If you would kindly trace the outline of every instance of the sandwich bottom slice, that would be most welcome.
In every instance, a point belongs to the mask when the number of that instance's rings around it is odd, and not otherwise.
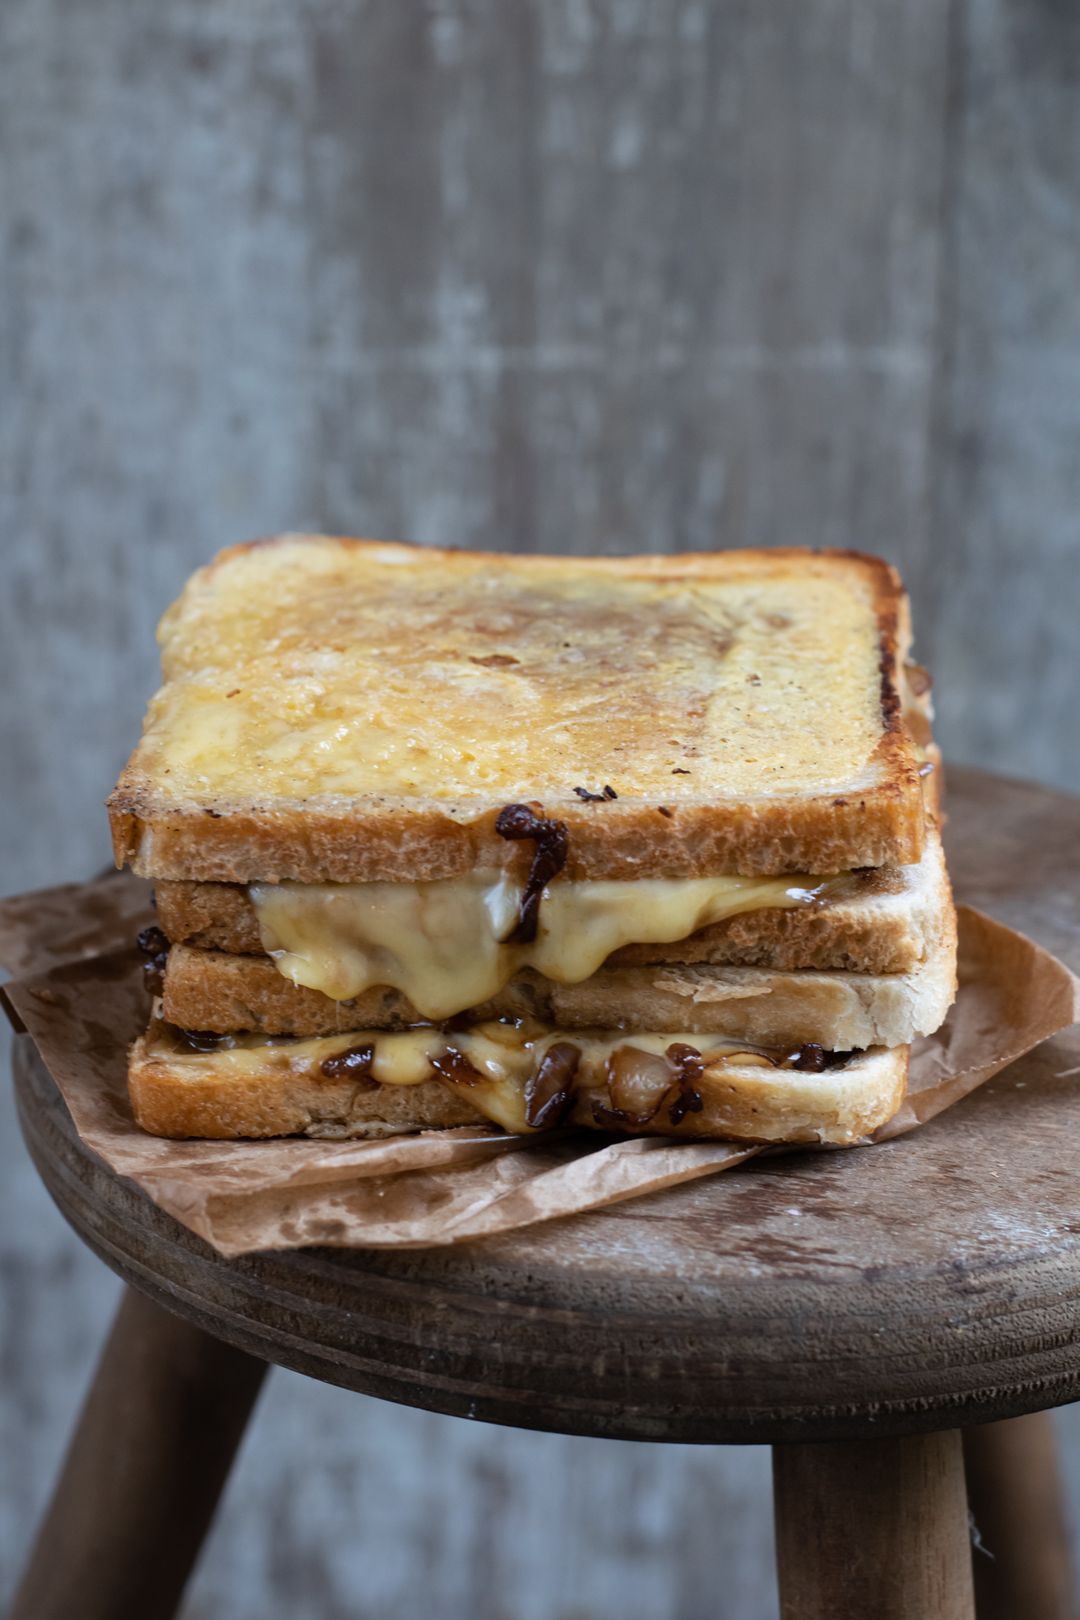
[[[514,1134],[534,1135],[565,1125],[616,1133],[754,1142],[856,1143],[894,1115],[904,1095],[910,1048],[906,1045],[833,1053],[811,1044],[788,1050],[698,1034],[562,1029],[526,1020],[478,1023],[462,1029],[357,1030],[307,1038],[192,1033],[163,1022],[158,1003],[148,1031],[132,1047],[128,1082],[136,1119],[145,1130],[166,1137],[249,1138],[296,1135],[327,1139],[370,1138],[488,1122]]]

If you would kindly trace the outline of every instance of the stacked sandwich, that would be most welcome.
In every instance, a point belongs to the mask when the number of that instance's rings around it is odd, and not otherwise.
[[[167,1136],[368,1136],[489,1121],[516,1134],[566,1127],[748,1140],[854,1142],[891,1117],[903,1098],[911,1040],[941,1024],[955,990],[955,918],[940,844],[926,676],[909,662],[908,600],[886,563],[853,553],[788,550],[612,559],[495,556],[320,537],[290,536],[228,550],[194,576],[159,628],[165,680],[110,804],[116,857],[155,881],[158,926],[142,938],[155,996],[149,1027],[130,1052],[134,1112],[146,1130]]]

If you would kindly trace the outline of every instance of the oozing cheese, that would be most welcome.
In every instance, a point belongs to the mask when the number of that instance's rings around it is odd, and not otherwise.
[[[515,925],[522,888],[504,875],[480,875],[426,883],[368,883],[348,885],[256,884],[249,888],[264,946],[286,978],[342,1001],[375,986],[390,986],[405,994],[424,1018],[444,1019],[489,1000],[520,970],[528,967],[561,984],[578,983],[590,977],[613,952],[630,943],[653,944],[679,941],[709,925],[744,911],[809,904],[837,881],[793,876],[774,878],[731,877],[667,880],[553,882],[543,893],[535,942],[511,945],[500,943]]]
[[[730,1061],[771,1070],[775,1061],[740,1042],[712,1038],[706,1046],[700,1034],[603,1031],[524,1030],[493,1021],[450,1033],[428,1027],[398,1032],[377,1030],[298,1040],[275,1040],[251,1035],[227,1036],[211,1051],[194,1051],[177,1044],[164,1025],[154,1040],[152,1054],[166,1058],[171,1068],[181,1068],[190,1079],[257,1077],[282,1068],[298,1076],[319,1077],[324,1063],[346,1051],[372,1048],[370,1076],[381,1085],[411,1086],[434,1080],[461,1091],[478,1112],[513,1134],[530,1133],[525,1113],[527,1084],[553,1044],[569,1041],[579,1054],[578,1085],[587,1090],[606,1084],[606,1064],[616,1050],[655,1059],[674,1044],[684,1044],[702,1053],[706,1075]],[[453,1049],[478,1071],[479,1078],[457,1080],[435,1069],[432,1062]],[[632,1062],[623,1078],[623,1088],[632,1093],[635,1085]],[[656,1092],[656,1079],[645,1078],[645,1088]]]

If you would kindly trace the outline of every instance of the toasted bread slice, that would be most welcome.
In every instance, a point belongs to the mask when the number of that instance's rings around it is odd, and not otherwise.
[[[947,882],[940,836],[930,828],[922,860],[914,866],[860,870],[813,905],[785,909],[773,906],[743,913],[699,930],[675,947],[669,944],[632,944],[619,949],[607,960],[610,966],[636,966],[670,961],[767,967],[776,970],[833,969],[882,974],[905,973],[920,965],[940,933]],[[155,889],[158,921],[169,941],[232,954],[265,954],[257,918],[244,885],[160,880]]]
[[[137,1120],[144,1129],[159,1136],[225,1138],[301,1135],[326,1138],[378,1137],[420,1130],[496,1121],[511,1131],[525,1130],[524,1099],[539,1062],[512,1063],[494,1082],[435,1078],[400,1084],[379,1083],[366,1074],[325,1072],[326,1060],[347,1051],[377,1050],[381,1032],[354,1032],[281,1046],[257,1045],[238,1051],[191,1052],[179,1046],[168,1026],[156,1021],[131,1049],[129,1088]],[[624,1042],[623,1036],[586,1042],[569,1109],[560,1116],[560,1123],[623,1133],[766,1142],[855,1143],[892,1117],[905,1094],[908,1048],[866,1052],[818,1073],[775,1067],[748,1052],[709,1062],[693,1083],[698,1105],[674,1114],[667,1099],[650,1117],[619,1118],[601,1057],[589,1058],[590,1050],[606,1051]],[[466,1033],[444,1038],[443,1043],[476,1058],[475,1043],[485,1037]],[[677,1037],[624,1037],[655,1047]]]
[[[195,575],[159,627],[165,684],[151,703],[142,739],[109,802],[116,859],[151,877],[222,882],[424,880],[528,862],[529,851],[497,835],[496,816],[510,802],[535,803],[569,830],[568,877],[624,878],[838,871],[918,862],[924,839],[923,751],[907,727],[904,661],[910,637],[908,605],[897,575],[885,562],[854,553],[787,550],[608,559],[484,555],[324,537],[288,536],[228,550]]]
[[[771,1045],[794,1046],[811,1041],[833,1050],[904,1044],[939,1027],[955,995],[956,917],[950,902],[944,909],[926,958],[907,974],[878,975],[821,971],[793,972],[672,962],[602,969],[583,982],[564,986],[529,970],[516,974],[500,993],[472,1010],[474,1020],[536,1018],[567,1029],[588,1027],[678,1029],[742,1037]],[[164,981],[164,1015],[170,1023],[185,1029],[224,1033],[255,1030],[266,1035],[330,1035],[352,1028],[402,1029],[423,1021],[402,991],[380,986],[341,1002],[283,977],[269,957],[246,956],[175,946],[170,950]]]

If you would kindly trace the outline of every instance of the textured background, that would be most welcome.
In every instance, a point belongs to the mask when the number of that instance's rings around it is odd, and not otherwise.
[[[901,565],[913,590],[920,652],[937,674],[941,737],[953,757],[1080,787],[1077,623],[1080,516],[1080,11],[1048,0],[775,0],[767,6],[685,0],[230,0],[95,1],[6,0],[0,11],[0,365],[0,669],[1,893],[84,873],[107,858],[101,801],[127,752],[157,671],[150,625],[193,567],[227,541],[294,526],[480,546],[609,551],[803,542],[879,549]],[[498,1432],[388,1408],[276,1373],[190,1597],[186,1618],[437,1613],[445,1620],[524,1620],[771,1615],[767,1460],[760,1452],[695,1453]],[[0,1176],[1,1594],[9,1588],[112,1304],[113,1284],[53,1214],[17,1142],[5,1094]]]

